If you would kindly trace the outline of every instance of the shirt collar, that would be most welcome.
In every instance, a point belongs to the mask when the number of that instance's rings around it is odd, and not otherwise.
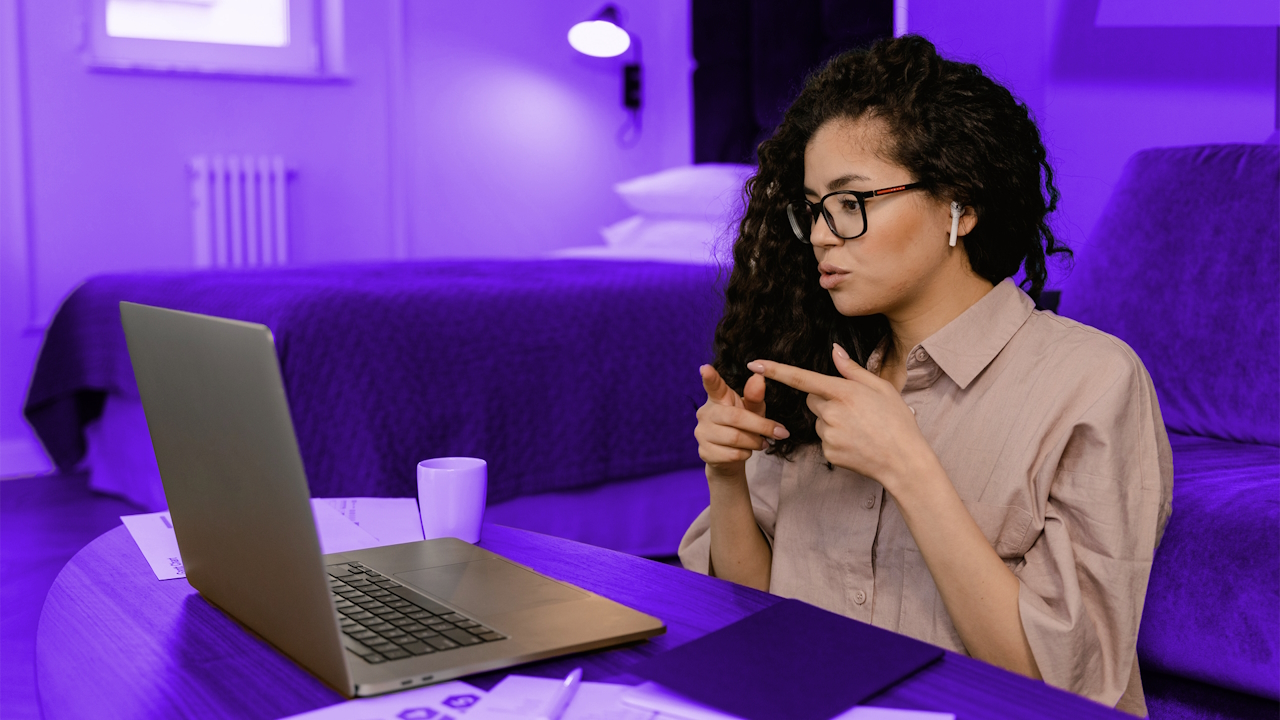
[[[1035,303],[1010,279],[1005,279],[972,306],[920,344],[941,369],[962,389],[966,388],[995,358],[1032,313]]]

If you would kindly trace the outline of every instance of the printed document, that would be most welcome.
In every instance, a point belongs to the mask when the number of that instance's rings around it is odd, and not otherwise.
[[[360,698],[289,717],[283,720],[460,720],[464,717],[468,720],[473,716],[468,711],[487,694],[483,691],[462,681],[453,681],[370,698]]]
[[[416,498],[330,498],[312,500],[312,508],[322,553],[328,554],[423,540]],[[121,516],[122,521],[137,544],[158,579],[165,580],[186,577],[173,528],[169,511]]]

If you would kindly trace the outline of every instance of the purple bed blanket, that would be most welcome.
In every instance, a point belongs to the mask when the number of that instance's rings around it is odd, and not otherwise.
[[[453,261],[332,266],[281,270],[115,275],[91,278],[67,298],[48,329],[29,390],[24,413],[59,468],[74,468],[85,455],[83,427],[99,414],[106,394],[138,398],[120,322],[118,302],[125,300],[267,324],[273,331],[300,448],[314,497],[416,495],[415,464],[423,458],[452,455],[481,456],[489,461],[491,503],[539,492],[569,489],[700,466],[693,433],[695,408],[703,399],[697,367],[711,359],[712,338],[721,303],[716,268],[662,263],[573,260]]]

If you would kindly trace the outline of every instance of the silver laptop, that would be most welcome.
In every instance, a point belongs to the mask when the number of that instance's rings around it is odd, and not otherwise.
[[[206,598],[344,695],[367,696],[551,657],[641,640],[666,631],[659,620],[563,582],[556,581],[461,540],[445,538],[322,556],[304,474],[270,330],[266,326],[121,302],[122,322],[188,581]]]

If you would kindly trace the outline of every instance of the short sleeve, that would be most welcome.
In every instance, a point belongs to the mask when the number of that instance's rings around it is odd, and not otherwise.
[[[746,463],[746,472],[753,510],[758,525],[772,549],[777,513],[778,499],[784,460],[757,450]],[[710,574],[710,515],[707,507],[693,522],[682,539],[678,552],[683,567],[704,574]]]
[[[1128,688],[1136,655],[1137,636],[1154,553],[1171,510],[1172,470],[1171,452],[1150,378],[1137,356],[1121,345],[1124,352],[1110,355],[1093,374],[1094,387],[1106,387],[1071,425],[1058,462],[1043,472],[1050,473],[1042,531],[1024,556],[1025,563],[1018,569],[1021,622],[1041,674],[1047,683],[1114,707]]]

